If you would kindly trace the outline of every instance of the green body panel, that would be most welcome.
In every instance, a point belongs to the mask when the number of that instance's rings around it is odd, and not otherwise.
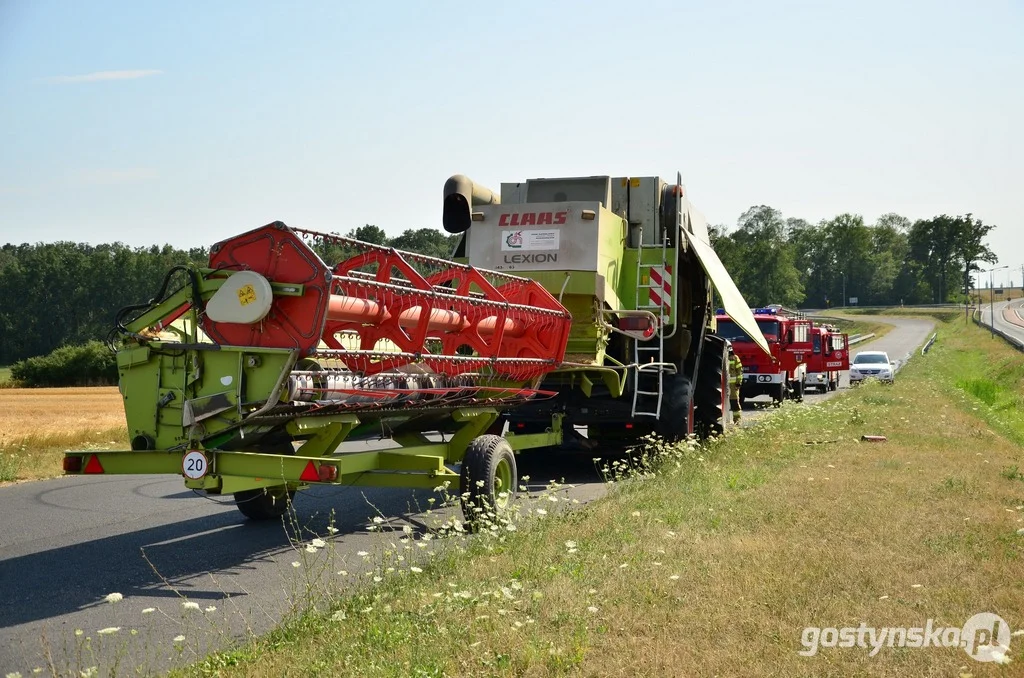
[[[118,355],[120,385],[130,439],[147,439],[147,449],[171,449],[237,426],[249,412],[267,403],[275,389],[286,379],[295,359],[295,352],[284,349],[259,349],[208,345],[211,350],[183,350],[178,346],[154,341],[150,346],[124,349]]]

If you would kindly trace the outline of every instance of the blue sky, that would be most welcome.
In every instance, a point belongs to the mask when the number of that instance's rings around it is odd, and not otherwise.
[[[440,224],[442,186],[448,176],[461,172],[488,186],[540,176],[682,174],[692,199],[712,223],[731,224],[750,205],[767,204],[812,222],[850,210],[872,221],[891,210],[913,219],[969,212],[998,227],[989,242],[1020,283],[1024,243],[1024,3],[1007,2],[651,2],[383,3],[303,2],[292,7],[262,2],[0,2],[0,242],[84,241],[203,246],[276,219],[296,226],[337,232],[370,222],[392,232]]]

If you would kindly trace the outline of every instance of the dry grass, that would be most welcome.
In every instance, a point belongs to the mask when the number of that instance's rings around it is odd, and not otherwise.
[[[5,459],[6,474],[0,468],[0,480],[49,478],[60,475],[63,452],[68,449],[122,447],[126,445],[127,433],[122,399],[116,387],[94,387],[90,388],[0,389],[0,453]]]
[[[800,657],[802,630],[809,626],[922,627],[930,617],[938,625],[958,627],[979,611],[999,614],[1016,630],[1024,623],[1024,503],[1024,453],[986,421],[995,414],[954,385],[959,356],[978,350],[980,330],[955,325],[941,329],[940,343],[926,358],[915,357],[891,387],[868,383],[842,398],[818,405],[790,406],[705,450],[677,451],[661,476],[623,483],[609,497],[557,519],[538,520],[499,541],[477,540],[470,556],[456,554],[438,559],[416,575],[404,568],[340,601],[335,619],[309,613],[252,646],[212,657],[184,674],[271,677],[290,675],[428,676],[935,675],[1011,675],[1020,667],[976,664],[961,648],[883,649],[872,658],[864,648],[822,648],[815,657]],[[992,343],[989,358],[1021,363],[1020,355]],[[862,434],[885,434],[887,443],[860,442]],[[1010,655],[1019,658],[1024,639],[1013,638]]]

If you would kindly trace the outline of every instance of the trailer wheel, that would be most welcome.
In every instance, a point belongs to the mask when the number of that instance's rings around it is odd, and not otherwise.
[[[784,380],[783,382],[778,385],[776,392],[771,395],[773,401],[772,403],[774,407],[781,407],[782,404],[786,397],[787,386]]]
[[[488,512],[499,514],[511,506],[516,490],[518,480],[516,462],[513,451],[507,440],[498,435],[482,435],[472,440],[466,450],[461,467],[462,508],[464,517],[471,527],[484,522],[479,519]]]
[[[296,490],[285,484],[236,492],[233,496],[238,509],[246,517],[253,520],[271,520],[279,518],[286,513],[294,498]],[[254,445],[247,445],[243,448],[247,451],[269,454],[294,455],[294,448],[290,438],[282,433],[275,436],[266,437]]]
[[[794,381],[793,395],[793,399],[798,402],[802,402],[804,397],[804,385],[802,381]]]
[[[258,520],[267,520],[279,518],[287,511],[295,495],[295,490],[283,485],[254,489],[233,493],[239,511],[249,519]]]
[[[717,336],[710,335],[705,338],[705,351],[701,357],[695,393],[695,430],[700,439],[723,433],[730,406],[728,390],[728,360],[724,340]]]

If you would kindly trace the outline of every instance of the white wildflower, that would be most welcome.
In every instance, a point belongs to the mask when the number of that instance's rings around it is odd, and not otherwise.
[[[186,601],[182,603],[182,607],[187,610],[200,610],[200,605],[196,602],[190,601]]]
[[[143,614],[149,614],[155,611],[156,608],[150,607],[144,609],[140,612]]]
[[[298,561],[292,561],[291,564],[294,568],[298,568],[301,567],[301,563]]]
[[[587,609],[588,612],[593,614],[598,612],[598,608],[594,606],[589,606]]]
[[[311,545],[317,548],[322,548],[326,547],[326,541],[320,538],[315,538],[311,541]]]
[[[208,606],[203,610],[207,613],[211,613],[217,610],[216,606],[210,605],[212,606]]]
[[[176,643],[180,643],[186,640],[184,635],[178,635],[173,638],[173,642]]]
[[[412,573],[422,573],[423,570],[421,568],[414,566],[413,566],[409,568]]]
[[[111,635],[116,633],[120,631],[122,627],[107,627],[99,630],[98,633],[100,635]]]
[[[115,603],[120,602],[123,598],[123,594],[116,592],[105,595],[105,602],[110,603]]]
[[[365,551],[359,551],[355,554],[360,557],[365,557],[369,555],[369,553]]]

